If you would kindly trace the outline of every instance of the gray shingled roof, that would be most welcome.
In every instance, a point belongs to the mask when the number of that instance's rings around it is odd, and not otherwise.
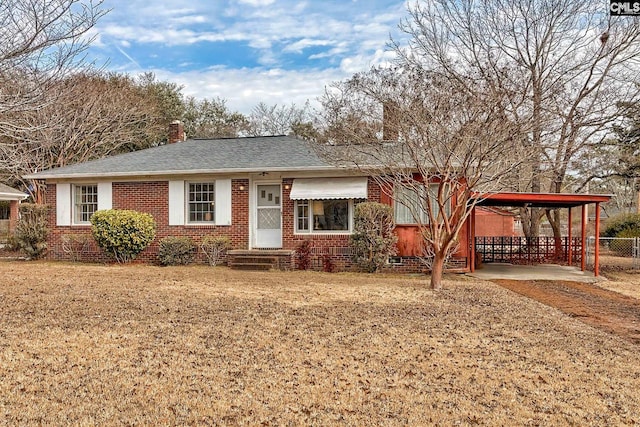
[[[106,158],[40,172],[26,177],[32,179],[136,176],[143,175],[167,175],[207,173],[256,172],[300,170],[323,170],[335,168],[322,160],[313,150],[309,143],[292,137],[284,136],[266,137],[219,139],[195,139],[113,156]]]
[[[2,183],[0,183],[0,200],[20,200],[28,197],[27,194],[13,188]]]

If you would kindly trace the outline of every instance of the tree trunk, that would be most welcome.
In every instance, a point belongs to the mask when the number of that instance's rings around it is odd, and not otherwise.
[[[552,228],[553,233],[553,237],[558,239],[562,237],[561,234],[561,217],[560,212],[557,208],[553,210],[547,209],[545,213],[548,220]]]
[[[554,241],[554,261],[560,261],[564,260],[563,248],[562,246],[561,223],[561,218],[560,211],[557,209],[552,210],[548,209],[545,212],[547,218],[552,228]]]
[[[532,193],[541,193],[542,156],[543,152],[542,145],[542,131],[543,127],[542,110],[542,91],[540,75],[535,67],[530,69],[533,86],[533,126],[531,148],[539,153],[540,157],[533,159],[531,166],[532,167],[531,188]],[[540,208],[530,208],[526,207],[520,209],[523,229],[528,245],[534,245],[538,243],[540,221],[542,214]]]
[[[434,256],[433,262],[431,268],[431,277],[430,284],[432,289],[437,290],[442,289],[442,278],[444,270],[445,256],[440,254],[436,252]]]
[[[527,240],[527,245],[536,245],[538,241],[539,233],[540,218],[541,216],[540,212],[540,208],[520,208],[520,215],[524,234]]]

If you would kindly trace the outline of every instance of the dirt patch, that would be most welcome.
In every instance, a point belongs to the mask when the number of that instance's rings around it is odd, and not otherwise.
[[[560,310],[590,325],[622,337],[636,344],[640,344],[640,303],[638,299],[591,284],[566,281],[529,281],[507,280],[502,279],[493,281],[506,288]]]

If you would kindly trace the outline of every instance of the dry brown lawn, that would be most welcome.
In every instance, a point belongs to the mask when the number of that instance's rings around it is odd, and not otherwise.
[[[425,278],[301,272],[236,272],[225,268],[79,265],[50,263],[0,262],[0,419],[4,424],[140,425],[476,425],[628,425],[640,423],[640,353],[637,345],[586,325],[554,309],[488,282],[472,281],[462,276],[448,276],[443,292],[431,292]]]
[[[598,285],[604,288],[615,291],[628,296],[638,299],[640,299],[640,271],[627,270],[629,271],[606,271],[605,275],[608,280],[598,282]]]

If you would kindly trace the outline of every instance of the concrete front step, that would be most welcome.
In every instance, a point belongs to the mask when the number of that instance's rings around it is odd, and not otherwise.
[[[233,263],[229,264],[230,269],[242,270],[265,271],[270,270],[274,268],[274,264],[268,263]]]
[[[258,270],[263,271],[273,269],[279,269],[283,270],[290,269],[291,265],[291,259],[292,251],[286,250],[232,250],[227,252],[227,264],[231,269],[248,270]]]
[[[238,263],[272,263],[277,261],[277,257],[266,256],[262,257],[256,256],[232,256],[233,262]]]

